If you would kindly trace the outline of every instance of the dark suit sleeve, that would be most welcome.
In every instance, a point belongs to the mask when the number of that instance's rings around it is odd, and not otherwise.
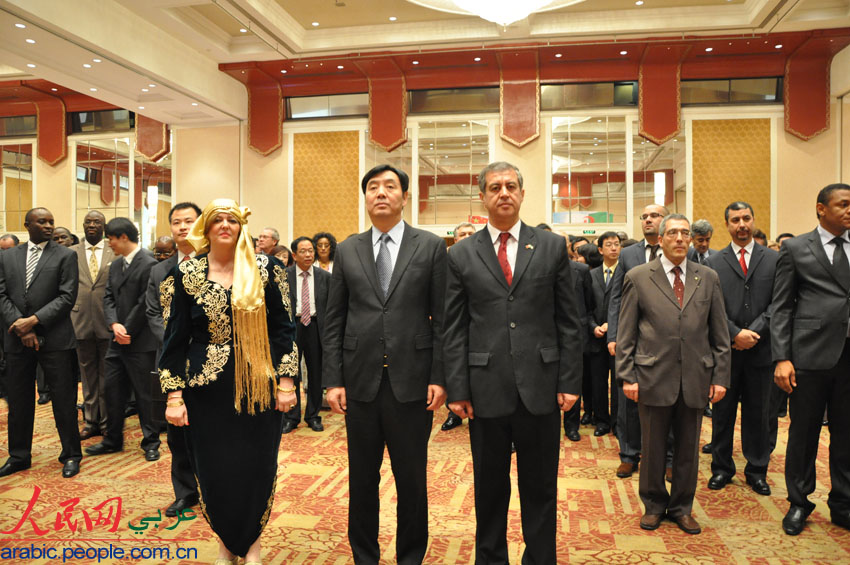
[[[618,342],[618,333],[619,317],[626,265],[621,256],[621,260],[614,272],[613,276],[609,283],[611,287],[608,311],[608,320],[607,343]]]
[[[61,254],[59,272],[60,278],[56,296],[35,313],[40,325],[50,327],[59,320],[69,315],[76,301],[78,289],[78,266],[76,253],[67,252]]]
[[[430,289],[431,321],[433,346],[431,369],[431,376],[428,383],[445,387],[446,381],[443,358],[443,347],[445,319],[445,309],[447,254],[444,242],[440,240],[435,240],[432,246],[432,262]]]
[[[177,265],[168,275],[159,286],[162,290],[162,309],[164,333],[162,351],[158,366],[161,389],[164,393],[185,388],[187,358],[191,335],[191,302],[182,284],[182,278]]]
[[[334,258],[334,263],[331,281],[329,286],[324,339],[322,380],[325,387],[329,388],[345,386],[342,368],[342,344],[347,320],[349,293],[345,276],[345,252],[338,248]]]
[[[728,268],[723,262],[722,252],[720,253],[710,254],[706,265],[719,274],[723,272],[724,276],[728,276]],[[726,319],[728,332],[730,336],[730,344],[732,339],[740,333],[741,329],[728,315]],[[687,258],[690,260],[696,261],[696,259]],[[750,329],[754,329],[751,326]]]
[[[636,347],[638,328],[639,304],[638,293],[631,278],[627,275],[622,278],[622,304],[619,309],[620,319],[619,329],[616,340],[616,363],[615,367],[617,379],[628,383],[638,383],[634,367],[634,355]],[[609,322],[609,334],[610,332],[610,320]]]
[[[460,251],[453,253],[449,251],[447,255],[445,306],[444,363],[449,403],[471,399],[468,364],[468,340],[469,322],[468,301],[465,288],[463,284],[460,269],[454,258]]]
[[[148,282],[145,298],[145,311],[149,327],[159,343],[162,344],[164,337],[164,330],[162,314],[162,307],[160,303],[159,275],[159,269],[153,268],[151,271]]]
[[[2,316],[3,330],[7,330],[16,320],[22,317],[22,314],[8,295],[8,290],[6,281],[8,268],[6,261],[12,262],[12,255],[11,251],[0,251],[0,316]]]
[[[109,331],[112,332],[112,324],[120,322],[117,318],[117,306],[114,292],[112,287],[113,277],[112,275],[113,269],[119,263],[115,260],[107,272],[107,282],[103,298],[103,307],[106,324]]]
[[[146,313],[146,292],[140,292],[134,305],[128,314],[123,324],[131,338],[141,332],[144,326],[148,324]],[[134,260],[144,260],[145,262],[136,276],[146,283],[149,280],[151,268],[156,264],[156,260],[151,257],[140,255],[144,252],[141,250]],[[147,283],[144,287],[147,288]]]
[[[576,395],[580,395],[583,369],[583,335],[586,340],[586,321],[582,321],[579,315],[579,311],[569,258],[565,246],[559,242],[563,241],[559,236],[555,293],[556,321],[559,338],[559,371],[557,392]]]
[[[792,254],[788,245],[782,245],[780,249],[775,275],[772,305],[773,309],[770,326],[772,357],[774,362],[786,360],[792,360],[792,324],[795,311],[797,290],[796,285],[796,265]]]
[[[272,275],[265,289],[265,299],[267,311],[267,322],[272,360],[276,367],[276,376],[295,378],[298,374],[298,351],[295,339],[294,307],[291,301],[289,285],[283,265],[273,257],[269,257],[268,267]]]
[[[584,301],[584,305],[588,330],[588,338],[594,338],[593,333],[595,329],[599,325],[594,318],[595,305],[592,280],[589,269],[582,271],[582,280]]]
[[[718,276],[711,271],[713,281],[710,310],[708,323],[709,339],[715,363],[711,380],[711,384],[729,388],[731,379],[731,341],[728,330],[725,304]]]

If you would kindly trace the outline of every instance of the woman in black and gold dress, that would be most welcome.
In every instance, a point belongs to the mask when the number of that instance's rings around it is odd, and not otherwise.
[[[183,426],[193,468],[198,481],[203,514],[219,539],[219,557],[215,565],[236,564],[236,556],[244,556],[246,565],[260,562],[260,535],[269,517],[274,497],[282,413],[295,404],[293,377],[297,375],[297,354],[288,285],[282,264],[271,256],[255,256],[245,224],[250,211],[231,200],[221,199],[211,202],[194,225],[188,239],[200,254],[177,265],[160,287],[165,325],[164,345],[159,365],[161,386],[168,395],[166,419],[174,425]]]

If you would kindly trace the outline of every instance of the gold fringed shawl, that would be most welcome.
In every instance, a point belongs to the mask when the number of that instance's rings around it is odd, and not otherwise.
[[[235,250],[233,280],[231,292],[235,358],[234,403],[237,412],[241,414],[243,400],[247,400],[248,414],[255,414],[257,408],[262,411],[272,407],[272,389],[270,385],[276,378],[270,350],[263,285],[252,243],[252,239],[246,227],[248,217],[251,213],[250,208],[238,206],[235,201],[228,199],[216,199],[209,203],[193,226],[187,238],[198,253],[209,251],[210,242],[206,235],[213,220],[221,213],[231,214],[239,223],[241,227]]]

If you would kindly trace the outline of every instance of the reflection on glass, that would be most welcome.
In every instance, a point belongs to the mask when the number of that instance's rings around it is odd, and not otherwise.
[[[134,206],[134,220],[140,228],[140,242],[144,248],[152,248],[157,238],[166,235],[171,235],[168,219],[168,213],[173,203],[172,199],[171,182],[172,154],[170,153],[154,163],[136,151],[135,156],[135,189],[136,193],[135,204],[141,203],[141,206]]]
[[[644,207],[650,204],[660,204],[666,206],[670,213],[684,213],[686,209],[685,145],[684,125],[682,125],[680,135],[659,146],[635,134],[633,140],[634,200],[634,219],[636,227],[640,225],[639,217],[643,212]],[[640,131],[636,121],[633,125],[633,132]],[[638,232],[637,239],[641,238]]]
[[[477,174],[489,163],[489,125],[487,121],[471,120],[453,121],[431,121],[418,123],[419,193],[419,223],[425,225],[449,225],[453,227],[460,222],[486,223],[486,212],[480,201]]]
[[[388,164],[406,173],[410,176],[412,173],[411,143],[406,143],[391,152],[388,152],[370,142],[367,137],[366,147],[365,164],[365,170],[368,171],[378,165]],[[413,201],[409,200],[403,211],[403,218],[407,223],[412,223],[412,211]],[[364,211],[367,226],[371,225],[368,216]],[[410,134],[408,129],[408,138],[409,140]]]
[[[32,206],[32,144],[17,144],[0,146],[2,153],[2,176],[0,176],[0,191],[3,195],[3,210],[0,214],[0,234],[10,232],[25,232],[24,217],[26,213]]]
[[[626,215],[625,117],[571,115],[552,118],[552,223],[559,224],[625,223]]]

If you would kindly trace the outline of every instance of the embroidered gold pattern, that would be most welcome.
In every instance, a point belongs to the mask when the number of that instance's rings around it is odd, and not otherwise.
[[[281,360],[281,361],[276,370],[278,377],[297,377],[298,373],[298,357],[299,357],[297,344],[292,341],[292,352],[284,355]]]
[[[261,283],[264,288],[267,286],[269,277],[268,269],[268,265],[269,261],[267,255],[261,254],[256,256],[257,261],[261,277]]]
[[[285,272],[279,265],[275,265],[273,269],[274,271],[274,279],[277,284],[282,297],[282,301],[289,316],[290,321],[293,320],[293,315],[288,282]]]
[[[270,496],[269,496],[266,509],[260,520],[260,531],[263,530],[270,516],[270,514],[273,504],[276,490],[277,474],[275,473]]]
[[[181,390],[185,386],[182,380],[178,377],[172,375],[168,369],[163,369],[159,371],[159,376],[161,388],[164,394],[165,393],[176,390]]]
[[[160,297],[160,302],[163,320],[163,327],[166,328],[170,317],[171,307],[172,300],[175,292],[174,276],[169,276],[161,282],[159,287]]]
[[[222,371],[228,360],[231,348],[230,345],[225,345],[209,343],[206,350],[206,359],[199,374],[189,375],[188,386],[193,387],[202,386],[217,380],[218,374]]]

